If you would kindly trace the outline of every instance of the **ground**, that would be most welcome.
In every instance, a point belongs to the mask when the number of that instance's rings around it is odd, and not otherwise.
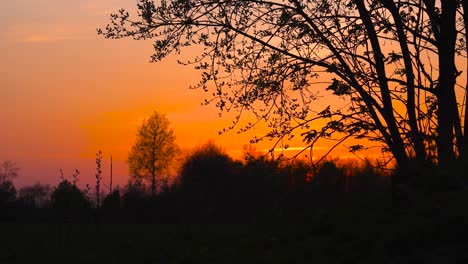
[[[270,264],[277,263],[468,263],[468,207],[468,198],[467,191],[429,195],[413,201],[404,209],[393,210],[388,207],[376,207],[374,201],[350,199],[333,208],[310,210],[300,217],[293,219],[282,217],[249,224],[100,224],[34,224],[4,223],[0,224],[0,263],[266,263]]]

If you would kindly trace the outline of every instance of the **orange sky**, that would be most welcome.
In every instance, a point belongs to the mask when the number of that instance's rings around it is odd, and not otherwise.
[[[1,98],[0,115],[2,122],[0,133],[0,160],[15,160],[21,169],[16,183],[20,185],[31,184],[37,181],[55,184],[59,178],[59,169],[63,168],[66,177],[70,177],[75,168],[81,170],[82,182],[92,181],[95,168],[94,157],[97,150],[103,150],[104,159],[104,178],[107,174],[109,155],[114,157],[114,174],[118,182],[125,182],[127,170],[125,160],[140,121],[154,110],[166,113],[172,124],[177,137],[177,142],[183,149],[190,149],[211,139],[223,147],[233,156],[240,156],[243,147],[254,134],[262,135],[261,129],[255,129],[253,133],[238,135],[234,132],[219,136],[217,132],[231,123],[229,116],[220,119],[214,106],[205,107],[199,106],[204,96],[201,91],[188,90],[188,86],[198,81],[198,73],[191,68],[178,65],[175,57],[171,57],[158,64],[149,64],[149,57],[152,53],[151,41],[116,40],[106,40],[96,34],[96,28],[105,26],[110,13],[122,7],[134,8],[135,0],[16,0],[2,2],[2,15],[0,19],[0,84]],[[267,148],[271,142],[266,142],[256,149]]]

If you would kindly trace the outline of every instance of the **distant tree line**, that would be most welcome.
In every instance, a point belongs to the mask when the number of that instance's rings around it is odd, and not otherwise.
[[[136,141],[128,155],[129,179],[125,186],[112,189],[103,183],[102,167],[103,155],[99,150],[96,155],[96,166],[95,183],[93,187],[88,184],[83,187],[78,185],[80,173],[77,169],[69,178],[60,170],[60,182],[54,187],[38,183],[23,187],[17,191],[12,180],[18,176],[19,169],[14,162],[6,161],[0,165],[0,221],[53,221],[62,223],[77,222],[175,222],[181,223],[204,222],[254,222],[262,219],[293,218],[323,207],[331,206],[349,197],[356,196],[370,200],[383,198],[389,200],[394,197],[391,178],[402,171],[397,168],[391,170],[380,164],[367,160],[348,160],[324,158],[312,162],[298,159],[288,159],[282,156],[275,159],[272,156],[245,150],[243,160],[234,160],[220,147],[209,141],[181,158],[179,148],[175,143],[175,137],[167,118],[155,111],[138,129]],[[452,190],[437,175],[435,167],[427,165],[421,178],[413,177],[412,190],[399,196],[407,197],[406,204],[416,195],[424,194],[432,194],[436,191]],[[168,169],[176,156],[181,161],[176,171],[169,173]]]
[[[195,150],[185,158],[174,181],[170,184],[162,181],[155,196],[153,196],[151,176],[146,182],[132,176],[126,185],[102,196],[102,201],[97,194],[92,195],[88,184],[84,189],[77,186],[79,171],[75,171],[70,181],[61,173],[61,181],[54,187],[39,183],[21,188],[17,191],[11,180],[12,176],[2,178],[0,185],[0,206],[3,212],[0,217],[2,221],[63,221],[92,222],[98,220],[104,222],[208,222],[212,221],[233,222],[248,222],[275,217],[289,217],[301,212],[321,207],[333,202],[336,197],[348,194],[389,193],[389,178],[384,171],[377,169],[366,163],[349,162],[336,159],[328,159],[313,167],[302,161],[288,163],[247,152],[242,161],[234,160],[219,147],[210,142]],[[100,184],[101,176],[96,178],[96,187]]]
[[[439,179],[430,179],[455,188],[464,188],[461,171],[466,171],[468,144],[466,137],[466,125],[468,121],[467,61],[468,1],[410,0],[284,1],[239,0],[223,1],[138,0],[135,12],[123,8],[110,15],[110,22],[104,27],[98,29],[98,34],[110,39],[152,40],[154,49],[150,61],[158,62],[191,46],[197,51],[191,58],[184,57],[178,63],[191,66],[200,71],[200,81],[191,87],[205,91],[204,104],[214,104],[221,112],[237,113],[233,124],[224,130],[248,131],[263,122],[271,131],[253,138],[253,142],[268,139],[281,142],[294,138],[303,138],[305,149],[311,150],[323,140],[342,145],[350,139],[357,143],[346,144],[351,153],[377,146],[389,155],[389,162],[394,162],[401,172],[391,176],[395,200],[407,199],[403,192],[416,193],[414,182],[422,179],[424,183],[428,166]]]

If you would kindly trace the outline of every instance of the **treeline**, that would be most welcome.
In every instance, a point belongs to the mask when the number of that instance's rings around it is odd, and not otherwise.
[[[235,161],[214,144],[208,143],[195,151],[185,159],[174,182],[170,184],[160,183],[157,194],[153,197],[147,180],[131,178],[125,187],[116,189],[98,198],[89,185],[83,189],[78,186],[79,171],[74,172],[70,181],[61,174],[61,182],[55,187],[38,183],[17,190],[10,179],[5,179],[0,185],[0,206],[3,212],[0,216],[2,221],[50,222],[52,221],[121,223],[134,222],[249,222],[274,218],[295,218],[313,210],[331,205],[344,196],[352,194],[361,195],[372,194],[385,195],[389,194],[389,176],[382,171],[366,163],[333,159],[325,160],[312,167],[302,161],[287,163],[247,153],[243,161]]]

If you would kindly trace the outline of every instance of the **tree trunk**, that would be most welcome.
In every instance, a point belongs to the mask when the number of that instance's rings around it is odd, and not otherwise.
[[[356,5],[368,35],[369,41],[372,47],[373,52],[376,65],[376,71],[380,88],[383,105],[383,109],[382,114],[388,128],[391,142],[387,142],[388,145],[398,164],[400,170],[399,174],[392,177],[392,188],[394,192],[397,191],[397,185],[402,184],[407,182],[410,175],[408,172],[408,157],[406,151],[393,111],[394,111],[392,101],[390,90],[388,84],[384,58],[376,31],[375,30],[374,25],[363,0],[356,0]]]
[[[455,64],[455,51],[456,29],[455,19],[457,2],[450,0],[442,1],[442,12],[440,18],[440,39],[438,40],[439,62],[439,81],[436,93],[438,101],[437,118],[438,118],[437,137],[438,160],[440,169],[444,172],[448,171],[455,158],[454,149],[454,136],[453,132],[455,119],[456,118],[453,114],[453,104],[457,104],[453,100],[454,88],[456,75]]]
[[[466,80],[465,93],[465,97],[464,102],[465,100],[464,117],[464,128],[463,135],[460,142],[461,148],[459,151],[459,157],[461,161],[462,164],[467,164],[468,161],[466,152],[468,151],[468,140],[466,139],[467,133],[467,129],[466,127],[468,123],[468,110],[467,106],[468,100],[468,72],[466,72],[465,76]],[[468,35],[468,1],[462,1],[463,11],[463,16],[465,28],[465,34]],[[468,45],[466,48],[466,52],[468,53]],[[468,67],[468,61],[467,63],[467,69]]]
[[[417,124],[415,97],[414,74],[410,50],[409,49],[406,35],[404,31],[404,24],[402,21],[394,1],[385,1],[385,5],[392,15],[394,19],[399,42],[404,62],[404,65],[406,73],[407,95],[407,102],[406,107],[408,115],[408,122],[410,129],[410,134],[416,156],[416,160],[418,163],[418,167],[423,165],[423,163],[426,159],[426,155],[424,145],[419,128]]]
[[[155,178],[156,168],[155,164],[156,160],[156,147],[155,149],[156,143],[156,134],[153,135],[152,153],[151,166],[152,166],[151,171],[152,182],[151,185],[151,193],[153,200],[155,197],[155,190],[156,184],[155,186],[156,180]]]

